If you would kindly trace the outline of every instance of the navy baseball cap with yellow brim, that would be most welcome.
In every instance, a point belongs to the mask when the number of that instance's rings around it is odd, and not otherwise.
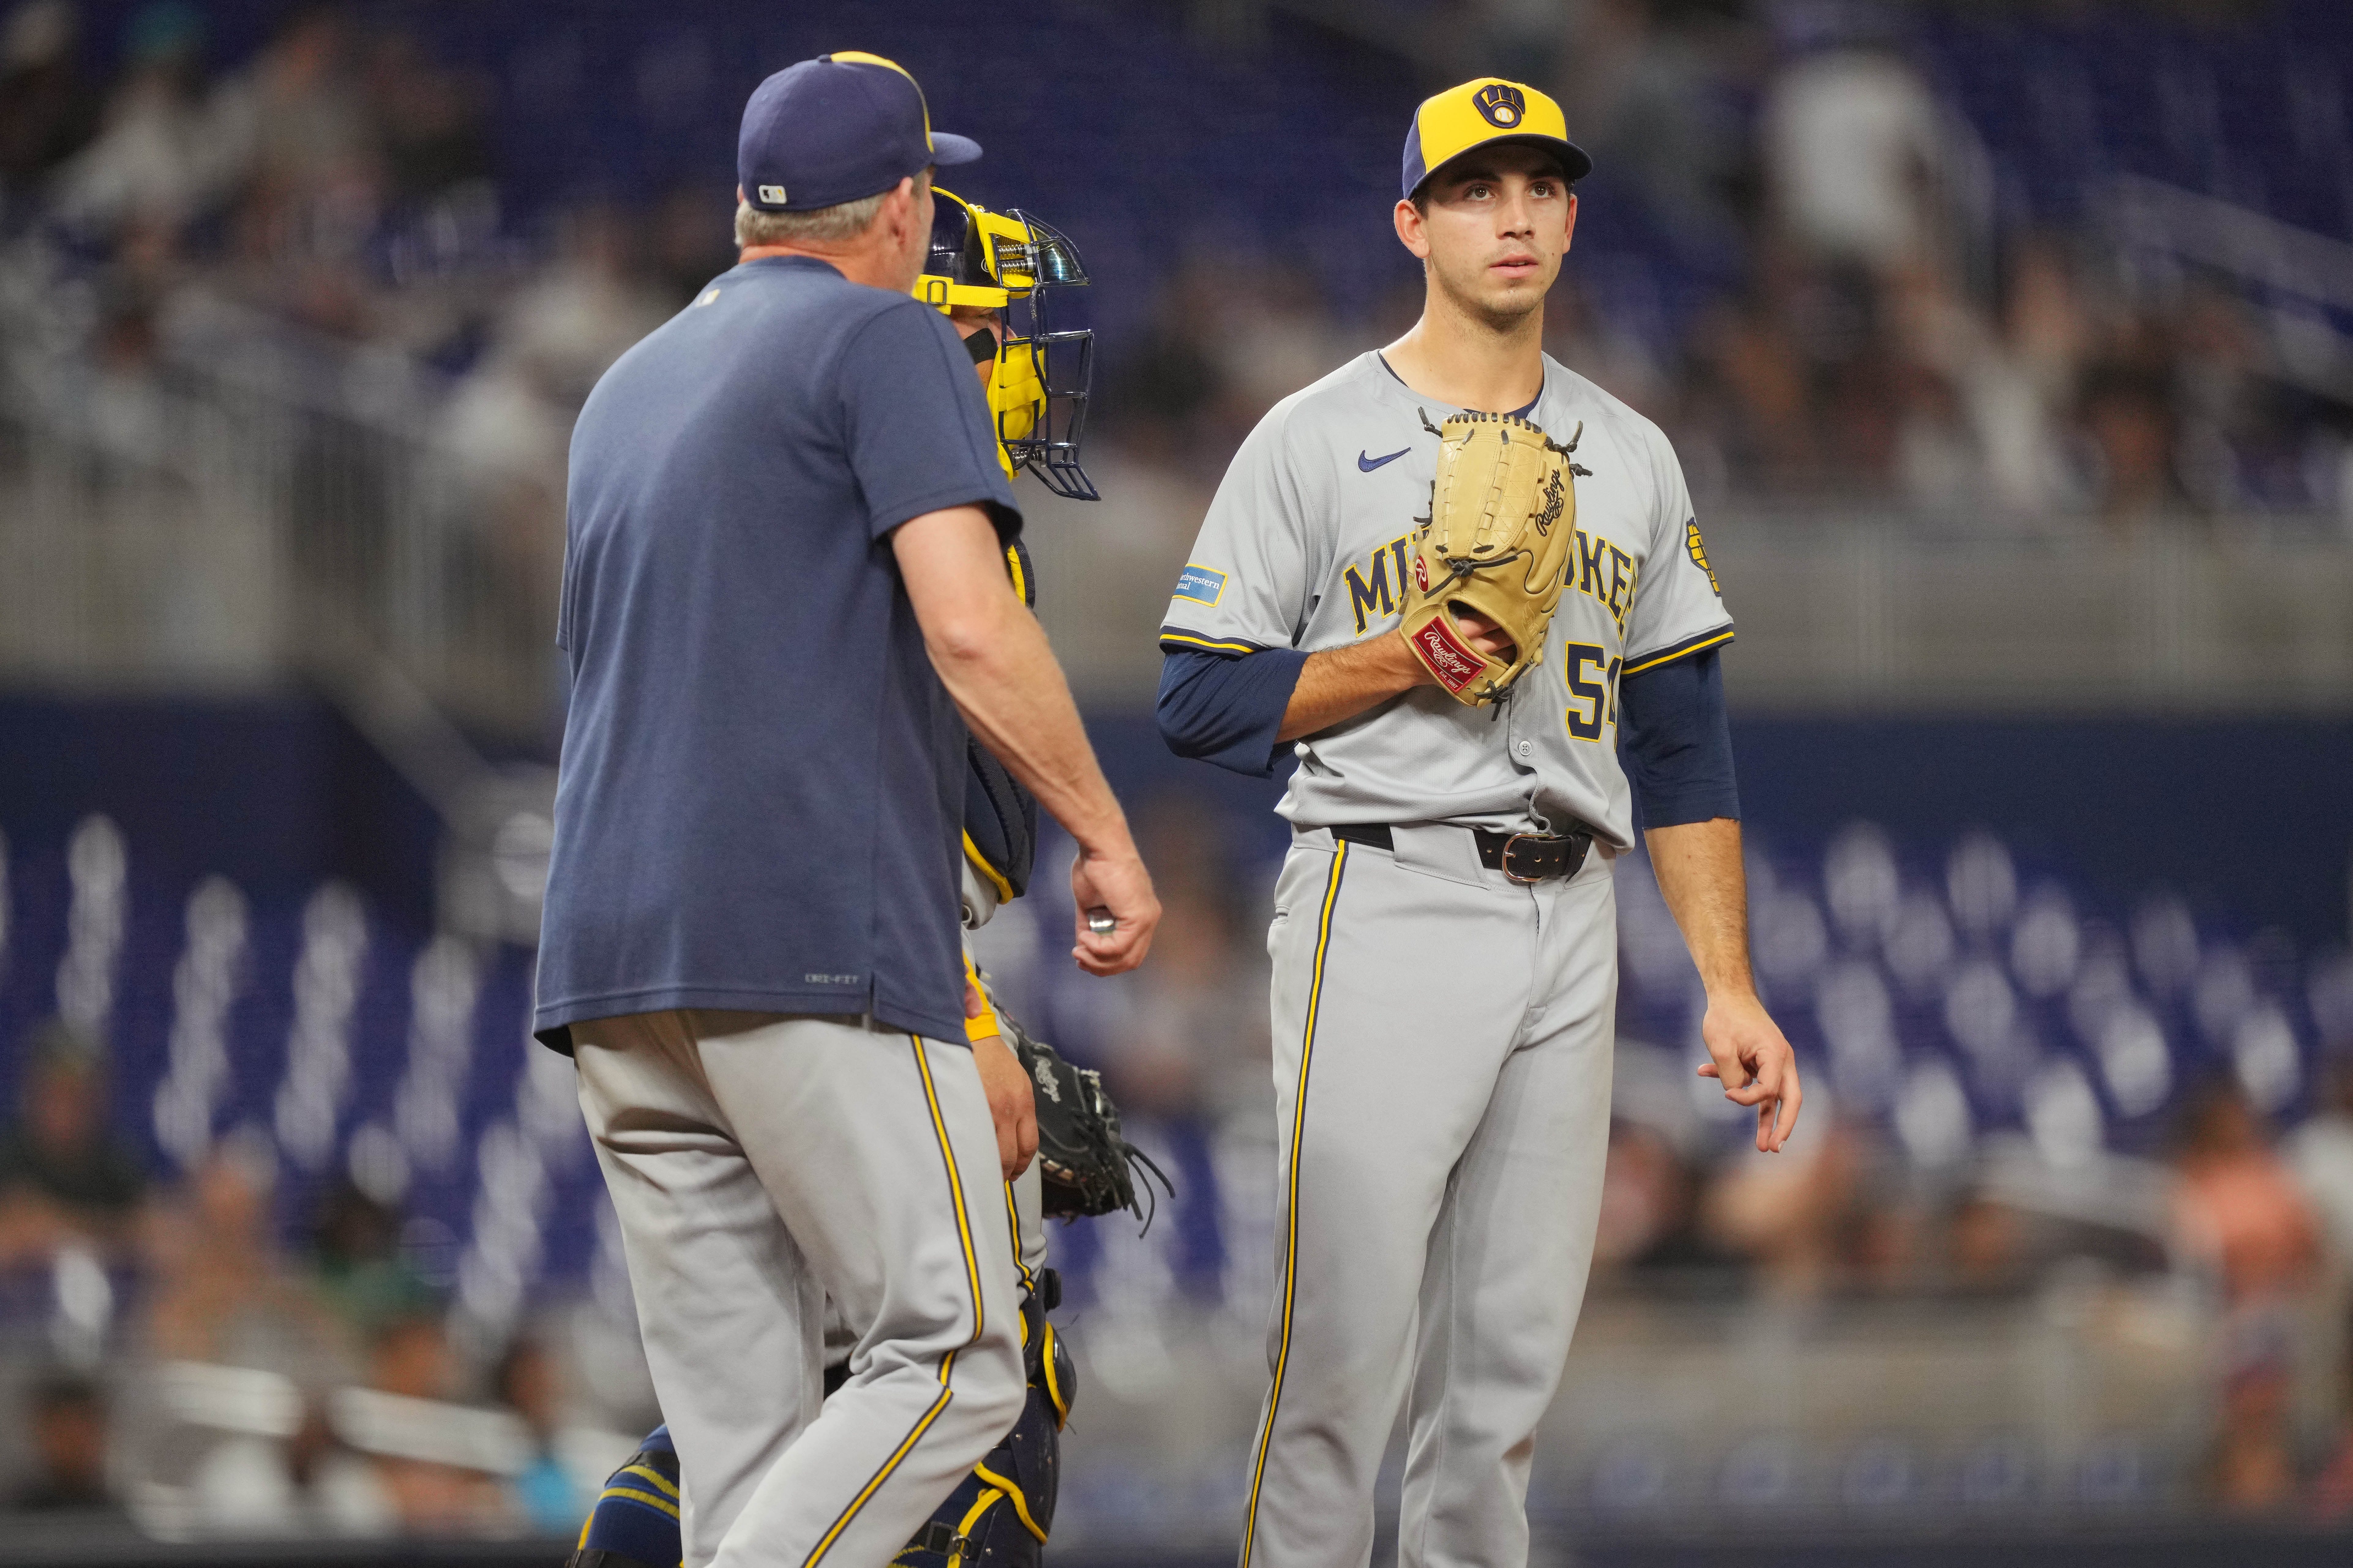
[[[746,102],[739,134],[738,174],[744,202],[762,211],[808,211],[874,196],[929,166],[966,163],[981,156],[981,147],[968,138],[933,131],[923,89],[904,68],[881,56],[855,51],[839,51],[798,63],[766,78]]]
[[[1591,172],[1592,158],[1568,139],[1565,116],[1557,101],[1536,89],[1498,78],[1485,76],[1432,95],[1419,106],[1406,139],[1403,162],[1403,195],[1409,200],[1444,164],[1479,147],[1502,142],[1526,144],[1549,150],[1561,159],[1566,178],[1573,184]]]

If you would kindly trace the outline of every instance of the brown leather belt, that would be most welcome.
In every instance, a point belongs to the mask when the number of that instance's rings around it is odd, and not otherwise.
[[[1578,830],[1562,835],[1508,834],[1472,828],[1481,863],[1516,882],[1532,883],[1556,877],[1572,876],[1582,867],[1594,837],[1589,831]],[[1330,830],[1336,838],[1393,851],[1395,836],[1388,824],[1350,824],[1333,826]]]

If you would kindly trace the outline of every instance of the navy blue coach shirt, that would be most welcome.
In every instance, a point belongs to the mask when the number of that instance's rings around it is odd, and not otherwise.
[[[944,507],[982,503],[1008,538],[1020,526],[969,358],[946,318],[908,296],[850,283],[822,260],[790,256],[742,263],[612,365],[585,404],[572,439],[565,572],[558,637],[573,672],[539,962],[535,1032],[562,1050],[575,1021],[681,1007],[850,1015],[951,1042],[965,1039],[957,900],[965,730],[929,659],[888,540],[900,523]]]

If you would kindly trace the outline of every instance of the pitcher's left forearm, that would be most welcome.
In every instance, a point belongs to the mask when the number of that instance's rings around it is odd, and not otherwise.
[[[1710,995],[1754,994],[1748,956],[1746,888],[1740,822],[1721,817],[1706,821],[1651,829],[1645,835],[1656,879]]]
[[[1661,891],[1682,931],[1708,994],[1700,1033],[1712,1060],[1698,1072],[1720,1079],[1728,1100],[1755,1110],[1757,1116],[1757,1148],[1761,1152],[1778,1152],[1796,1125],[1802,1095],[1794,1052],[1756,994],[1748,962],[1744,860],[1737,820],[1722,817],[1652,829],[1646,836]]]

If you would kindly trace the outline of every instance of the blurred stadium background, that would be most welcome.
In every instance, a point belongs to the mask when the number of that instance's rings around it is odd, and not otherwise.
[[[354,1560],[429,1536],[444,1560],[556,1561],[593,1486],[654,1417],[610,1221],[562,1061],[523,1037],[561,692],[550,643],[569,420],[603,366],[729,263],[733,132],[744,93],[767,70],[833,47],[889,53],[990,151],[962,193],[1047,216],[1082,249],[1100,351],[1087,507],[1025,485],[1048,621],[1162,884],[1168,921],[1145,973],[1098,984],[1068,969],[1054,883],[985,931],[985,957],[1041,1034],[1104,1071],[1179,1190],[1146,1234],[1107,1221],[1057,1235],[1083,1382],[1054,1554],[1078,1563],[1208,1563],[1230,1552],[1273,1259],[1261,924],[1283,836],[1266,785],[1170,759],[1150,725],[1158,610],[1229,452],[1269,403],[1410,322],[1420,284],[1388,228],[1401,127],[1423,91],[1489,69],[1554,89],[1599,163],[1548,322],[1556,355],[1662,422],[1679,447],[1741,636],[1729,658],[1762,984],[1809,1069],[1808,1124],[1790,1158],[1760,1163],[1694,1081],[1697,985],[1640,857],[1622,862],[1622,1033],[1600,1265],[1532,1491],[1539,1562],[2341,1562],[2353,1513],[2353,14],[2338,0],[1859,4],[1725,0],[1053,0],[990,14],[938,0],[789,6],[25,0],[0,9],[0,1532],[5,1560]]]

